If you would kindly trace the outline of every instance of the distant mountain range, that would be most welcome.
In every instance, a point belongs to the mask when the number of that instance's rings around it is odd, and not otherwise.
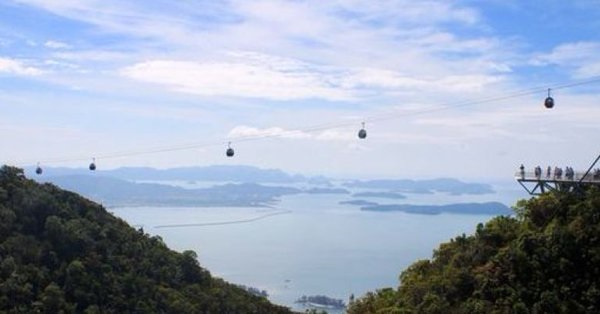
[[[245,206],[264,206],[275,203],[279,196],[304,193],[313,194],[322,194],[326,193],[337,194],[342,193],[346,194],[350,192],[344,189],[316,188],[301,189],[281,186],[268,186],[255,183],[232,183],[197,189],[187,189],[164,184],[150,183],[137,183],[117,178],[108,177],[97,174],[89,175],[71,175],[35,177],[41,182],[50,182],[64,189],[71,190],[107,206]]]
[[[361,201],[357,198],[374,198],[403,199],[407,196],[401,193],[446,193],[454,195],[495,193],[490,185],[478,183],[467,183],[454,179],[447,178],[427,180],[386,180],[348,181],[341,184],[323,176],[311,177],[289,174],[277,169],[265,169],[249,166],[210,166],[163,169],[138,167],[120,168],[112,170],[98,170],[94,172],[84,169],[45,167],[42,176],[35,175],[33,167],[26,170],[29,176],[41,182],[51,182],[61,187],[78,193],[107,206],[234,206],[247,207],[272,205],[285,195],[302,194],[347,194],[355,198],[344,203],[364,206],[362,210],[380,211],[401,210],[401,211],[427,214],[443,212],[461,212],[450,204],[444,207],[405,205],[380,205],[374,202]],[[478,205],[460,204],[468,212],[487,213],[490,207],[494,213],[505,213],[508,208],[487,204],[483,207],[475,209]],[[212,186],[192,189],[169,185],[168,181],[199,182],[215,182]]]
[[[395,192],[425,194],[430,194],[437,192],[447,193],[456,195],[467,194],[490,194],[495,192],[491,185],[479,183],[467,183],[451,178],[439,178],[441,179],[419,180],[402,179],[400,180],[378,180],[354,181],[345,183],[344,186],[352,188],[357,188],[380,189]]]
[[[252,166],[236,165],[216,165],[201,167],[182,167],[166,169],[158,169],[146,167],[126,167],[108,170],[97,169],[95,173],[103,176],[132,181],[192,181],[215,182],[258,183],[275,183],[281,184],[304,183],[311,185],[331,187],[333,180],[324,176],[305,176],[298,174],[290,174],[278,169],[264,169]],[[393,198],[401,198],[400,193],[431,194],[437,192],[459,195],[464,194],[486,194],[495,192],[490,184],[470,183],[451,178],[440,178],[438,179],[420,180],[400,179],[352,181],[345,182],[343,185],[348,188],[354,188],[384,190],[389,193],[386,197]],[[44,167],[44,176],[56,177],[70,175],[89,175],[90,171],[85,168]],[[24,170],[31,177],[35,177],[35,167],[29,167]],[[395,197],[390,193],[396,193]]]
[[[307,177],[300,175],[292,175],[284,172],[278,169],[264,169],[251,166],[236,166],[214,165],[215,166],[197,167],[182,167],[166,169],[159,169],[144,167],[126,167],[109,170],[98,169],[96,172],[104,176],[127,180],[140,181],[148,180],[157,181],[172,181],[176,180],[187,181],[230,182],[267,183],[306,183],[316,185],[330,185],[329,180],[322,176]],[[44,175],[51,176],[80,175],[89,174],[89,170],[81,168],[44,167]],[[32,167],[24,169],[28,175],[33,176],[35,169]]]
[[[393,192],[358,192],[360,193],[355,193],[351,196],[356,197],[360,197],[377,198],[398,199],[404,199],[407,197],[404,195],[399,193]]]

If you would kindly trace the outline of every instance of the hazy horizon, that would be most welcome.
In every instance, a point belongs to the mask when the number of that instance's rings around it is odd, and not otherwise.
[[[41,165],[44,170],[42,176],[53,175],[52,171],[57,169],[75,171],[92,175],[96,173],[102,174],[104,172],[130,168],[135,169],[144,169],[161,170],[205,168],[216,167],[251,167],[260,170],[275,170],[291,176],[303,176],[308,178],[315,177],[324,177],[328,179],[339,181],[366,180],[378,180],[376,179],[389,180],[397,179],[420,180],[443,179],[445,178],[454,179],[462,181],[493,184],[494,183],[506,184],[511,183],[518,184],[515,179],[514,174],[518,169],[506,174],[506,176],[493,177],[463,176],[462,177],[445,175],[441,173],[437,175],[436,174],[415,176],[407,176],[392,174],[361,174],[354,176],[347,174],[339,174],[325,175],[321,173],[299,172],[293,172],[286,169],[271,167],[261,167],[249,164],[235,164],[231,165],[223,164],[212,164],[210,165],[184,165],[173,167],[168,167],[138,166],[134,165],[122,166],[115,166],[108,168],[98,168],[95,172],[91,172],[86,165],[76,166],[54,166],[56,165],[47,166]],[[38,177],[34,172],[36,164],[22,166],[28,173],[28,175]],[[50,168],[50,173],[47,172]]]

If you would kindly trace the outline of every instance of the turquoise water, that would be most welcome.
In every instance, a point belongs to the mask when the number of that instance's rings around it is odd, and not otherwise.
[[[210,270],[212,274],[231,282],[268,290],[270,301],[302,310],[294,301],[303,295],[326,295],[347,301],[350,294],[360,295],[378,288],[397,286],[399,273],[417,259],[428,258],[440,243],[463,233],[471,234],[478,223],[488,221],[492,216],[446,214],[429,216],[392,212],[385,213],[360,211],[358,207],[338,204],[340,200],[351,199],[345,195],[295,195],[283,197],[276,208],[188,208],[143,207],[111,209],[116,215],[154,235],[160,235],[168,246],[178,251],[193,250],[198,254],[200,264]],[[509,204],[521,192],[513,191],[494,196],[417,196],[404,202],[411,203],[438,203],[476,201],[503,201]],[[174,227],[168,225],[190,225]]]

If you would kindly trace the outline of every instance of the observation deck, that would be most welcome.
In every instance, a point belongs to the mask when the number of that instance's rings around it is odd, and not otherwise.
[[[596,185],[600,186],[600,173],[599,169],[594,171],[581,172],[575,171],[572,176],[566,176],[564,171],[560,176],[553,172],[548,175],[547,171],[542,171],[541,175],[536,175],[535,171],[517,171],[515,174],[515,178],[524,189],[531,195],[538,195],[550,191],[559,191],[572,192],[580,189],[581,187],[591,185]]]

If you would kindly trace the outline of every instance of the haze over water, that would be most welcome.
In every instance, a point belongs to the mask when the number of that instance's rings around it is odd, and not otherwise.
[[[200,264],[227,281],[267,290],[269,299],[277,303],[303,310],[293,302],[303,295],[325,295],[347,301],[351,293],[357,296],[382,287],[397,287],[399,273],[416,260],[431,257],[432,252],[439,244],[463,233],[472,234],[478,223],[487,221],[493,216],[485,215],[462,215],[458,214],[418,215],[399,212],[361,212],[357,206],[339,205],[338,201],[350,199],[348,195],[302,195],[284,196],[280,203],[272,208],[192,208],[142,207],[113,209],[114,213],[136,227],[143,226],[146,232],[162,237],[168,246],[179,251],[194,250],[198,255]],[[470,196],[424,195],[410,195],[405,203],[419,203],[440,204],[451,202],[486,201],[500,201],[510,205],[523,195],[517,187],[513,186],[506,189],[496,187],[498,194]],[[249,222],[180,227],[155,227],[157,226],[190,224],[205,224],[240,221],[253,220]],[[260,219],[252,220],[273,213],[278,214]]]

